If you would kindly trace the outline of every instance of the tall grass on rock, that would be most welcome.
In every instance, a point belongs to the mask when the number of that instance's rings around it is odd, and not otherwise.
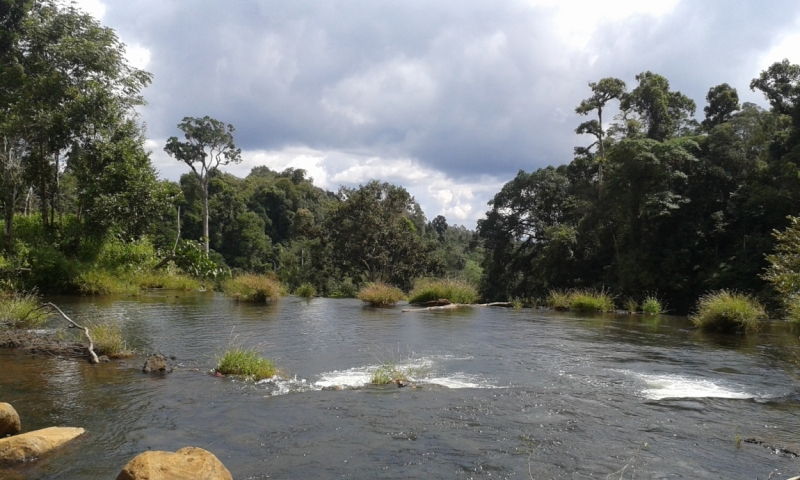
[[[760,322],[766,315],[764,308],[758,301],[747,295],[732,291],[721,290],[704,294],[698,301],[696,312],[690,318],[694,325],[703,330],[710,331],[730,332],[752,330],[757,330]]]
[[[374,306],[386,306],[393,305],[402,299],[405,296],[399,288],[380,282],[375,283],[370,283],[361,288],[356,295],[360,300]]]
[[[218,364],[215,370],[220,373],[226,375],[233,375],[246,377],[255,381],[267,378],[271,378],[279,373],[278,369],[272,361],[263,357],[254,349],[249,349],[239,346],[229,346],[218,360]]]
[[[478,299],[479,295],[475,287],[471,284],[463,280],[449,279],[420,279],[416,281],[412,290],[409,294],[409,303],[415,304],[444,299],[448,300],[452,303],[467,304],[475,303]]]
[[[226,280],[222,285],[222,289],[225,294],[230,297],[240,301],[255,302],[265,302],[275,300],[279,298],[281,294],[281,285],[277,280],[265,275],[246,274]]]
[[[6,324],[14,328],[34,328],[43,325],[49,316],[49,312],[40,308],[41,302],[40,298],[33,293],[13,293],[0,295],[0,324]]]
[[[120,323],[106,321],[87,325],[94,344],[95,351],[100,355],[105,355],[111,358],[118,358],[132,355],[133,351],[128,346],[123,336]]]
[[[311,298],[317,296],[317,291],[315,287],[310,283],[303,283],[295,289],[294,294],[301,297],[306,298]]]

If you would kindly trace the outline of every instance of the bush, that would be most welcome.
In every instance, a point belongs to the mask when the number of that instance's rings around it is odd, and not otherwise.
[[[330,298],[356,298],[358,290],[350,277],[345,277],[341,282],[331,281],[328,289]]]
[[[45,310],[39,309],[41,302],[38,296],[32,293],[13,293],[0,296],[0,323],[6,323],[15,328],[34,328],[45,323],[50,314]]]
[[[789,322],[800,324],[800,297],[796,296],[792,296],[786,303],[786,318]]]
[[[317,296],[317,291],[315,287],[310,283],[305,283],[296,288],[294,293],[295,295],[306,298],[311,298]]]
[[[137,294],[139,291],[139,287],[131,282],[129,278],[101,269],[91,269],[79,275],[76,280],[77,285],[80,292],[85,294],[92,295],[119,294]]]
[[[415,282],[414,287],[409,295],[409,303],[415,304],[442,299],[446,299],[453,303],[466,304],[474,303],[478,300],[479,296],[475,287],[467,282],[462,280],[442,279],[420,279]]]
[[[569,310],[570,306],[570,298],[569,293],[561,290],[551,290],[547,298],[547,306],[555,310]]]
[[[121,328],[119,324],[115,322],[103,322],[86,325],[94,343],[94,349],[98,355],[105,355],[111,358],[115,358],[129,356],[133,353],[129,348],[122,335]]]
[[[570,309],[582,312],[608,312],[614,310],[614,298],[603,290],[599,291],[591,289],[585,290],[574,290],[569,293],[569,299]]]
[[[399,288],[379,282],[380,283],[371,283],[366,285],[359,290],[356,296],[361,300],[375,306],[386,306],[395,304],[404,297],[403,293]]]
[[[241,276],[229,279],[223,282],[222,289],[225,294],[239,301],[258,302],[262,302],[274,300],[279,298],[281,293],[281,286],[278,281],[273,278],[263,275],[247,274]]]
[[[225,375],[235,375],[244,376],[255,380],[259,380],[273,377],[279,373],[273,362],[260,356],[254,349],[246,349],[242,347],[229,347],[223,354],[217,364],[216,371]]]
[[[662,304],[658,298],[654,296],[648,296],[642,303],[642,312],[648,314],[653,315],[657,315],[665,312],[664,311]]]
[[[145,268],[154,266],[157,261],[156,256],[155,249],[148,239],[125,243],[113,237],[103,242],[97,257],[96,266],[103,270],[118,271],[131,271],[145,267]]]
[[[139,273],[134,276],[134,281],[141,289],[154,288],[159,288],[168,290],[185,291],[193,291],[200,290],[204,285],[197,279],[186,275],[152,271],[148,272]]]
[[[757,301],[749,296],[739,293],[726,290],[720,290],[705,294],[699,299],[696,311],[690,318],[694,325],[703,330],[729,332],[733,331],[754,330],[758,328],[760,320],[766,316],[764,309]]]

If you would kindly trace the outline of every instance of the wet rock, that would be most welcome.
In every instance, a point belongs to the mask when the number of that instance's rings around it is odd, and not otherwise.
[[[102,355],[98,357],[98,360],[103,363],[108,363],[110,362],[110,358],[109,357],[105,355]]]
[[[172,367],[167,361],[165,357],[161,355],[154,354],[149,357],[143,367],[142,371],[145,373],[157,373],[166,374],[172,372]]]
[[[84,428],[58,427],[51,427],[6,438],[0,440],[0,464],[16,463],[33,460],[46,454],[84,433]]]
[[[321,391],[339,391],[343,390],[343,387],[340,385],[332,385],[334,386],[330,386],[322,387]]]
[[[7,403],[0,403],[0,438],[6,437],[6,436],[19,434],[21,430],[21,424],[19,416],[13,406]]]
[[[175,452],[147,451],[137,456],[128,463],[117,476],[117,480],[232,480],[232,476],[225,466],[211,453],[203,449],[195,447],[186,447]]]

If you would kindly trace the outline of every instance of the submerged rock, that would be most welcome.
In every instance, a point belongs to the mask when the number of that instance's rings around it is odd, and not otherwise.
[[[0,439],[9,435],[16,435],[20,433],[21,429],[21,424],[19,416],[13,406],[7,403],[0,403]]]
[[[165,357],[161,355],[154,354],[149,357],[145,363],[142,370],[145,373],[160,373],[164,374],[172,372],[172,367],[167,361]]]
[[[33,460],[56,449],[65,443],[75,438],[84,433],[84,428],[58,427],[51,427],[2,439],[0,439],[0,464],[16,463]]]
[[[218,458],[206,450],[196,447],[186,447],[174,453],[161,451],[147,451],[137,456],[128,463],[117,476],[117,480],[232,480],[231,474]]]

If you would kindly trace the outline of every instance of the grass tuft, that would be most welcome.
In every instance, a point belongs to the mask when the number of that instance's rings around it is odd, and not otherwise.
[[[153,271],[140,273],[134,276],[133,280],[139,288],[144,289],[156,288],[168,290],[183,291],[196,291],[201,289],[203,285],[198,279],[180,274],[172,274],[164,272],[156,272]]]
[[[230,346],[218,360],[216,371],[225,375],[232,375],[243,376],[257,381],[263,379],[272,377],[278,374],[278,370],[272,361],[260,356],[255,349],[247,349],[237,346]]]
[[[651,315],[658,315],[664,313],[664,309],[662,303],[657,297],[653,296],[647,296],[642,303],[642,309],[643,313]]]
[[[240,301],[255,302],[264,302],[274,300],[279,298],[281,294],[281,285],[274,279],[264,275],[247,274],[241,276],[229,279],[222,283],[222,288],[223,292],[230,297]]]
[[[546,302],[548,307],[557,310],[569,310],[570,306],[570,296],[569,292],[561,290],[551,290],[547,298]]]
[[[5,323],[14,328],[34,328],[45,323],[50,314],[46,310],[40,309],[41,301],[36,294],[29,292],[22,292],[18,293],[13,293],[0,296],[0,323]]]
[[[724,332],[758,330],[760,320],[766,316],[764,308],[754,299],[748,295],[726,290],[721,290],[704,294],[698,301],[696,312],[689,319],[700,329],[708,331],[720,331]]]
[[[614,298],[604,290],[599,291],[592,289],[586,289],[584,290],[572,290],[569,295],[570,301],[570,309],[581,312],[608,312],[614,310]]]
[[[474,303],[478,300],[479,295],[475,287],[471,284],[463,280],[443,279],[420,279],[415,282],[414,287],[409,295],[409,303],[415,304],[442,299],[448,299],[451,303],[468,304]]]
[[[305,283],[297,287],[297,288],[294,292],[295,295],[305,298],[311,298],[317,296],[317,291],[315,287],[310,283]]]
[[[123,337],[119,322],[104,322],[87,325],[94,344],[94,349],[98,355],[105,355],[111,358],[118,358],[132,355],[133,351],[128,346]]]
[[[639,307],[638,303],[632,298],[631,297],[627,297],[624,301],[624,308],[628,313],[633,314],[637,312]]]
[[[361,288],[355,296],[359,299],[374,306],[385,306],[392,305],[401,300],[405,296],[399,288],[380,282],[375,283],[370,283]]]
[[[425,371],[424,367],[407,366],[403,366],[393,361],[387,361],[382,364],[373,371],[371,377],[371,383],[375,385],[385,385],[393,383],[406,382],[410,381],[423,375]]]

